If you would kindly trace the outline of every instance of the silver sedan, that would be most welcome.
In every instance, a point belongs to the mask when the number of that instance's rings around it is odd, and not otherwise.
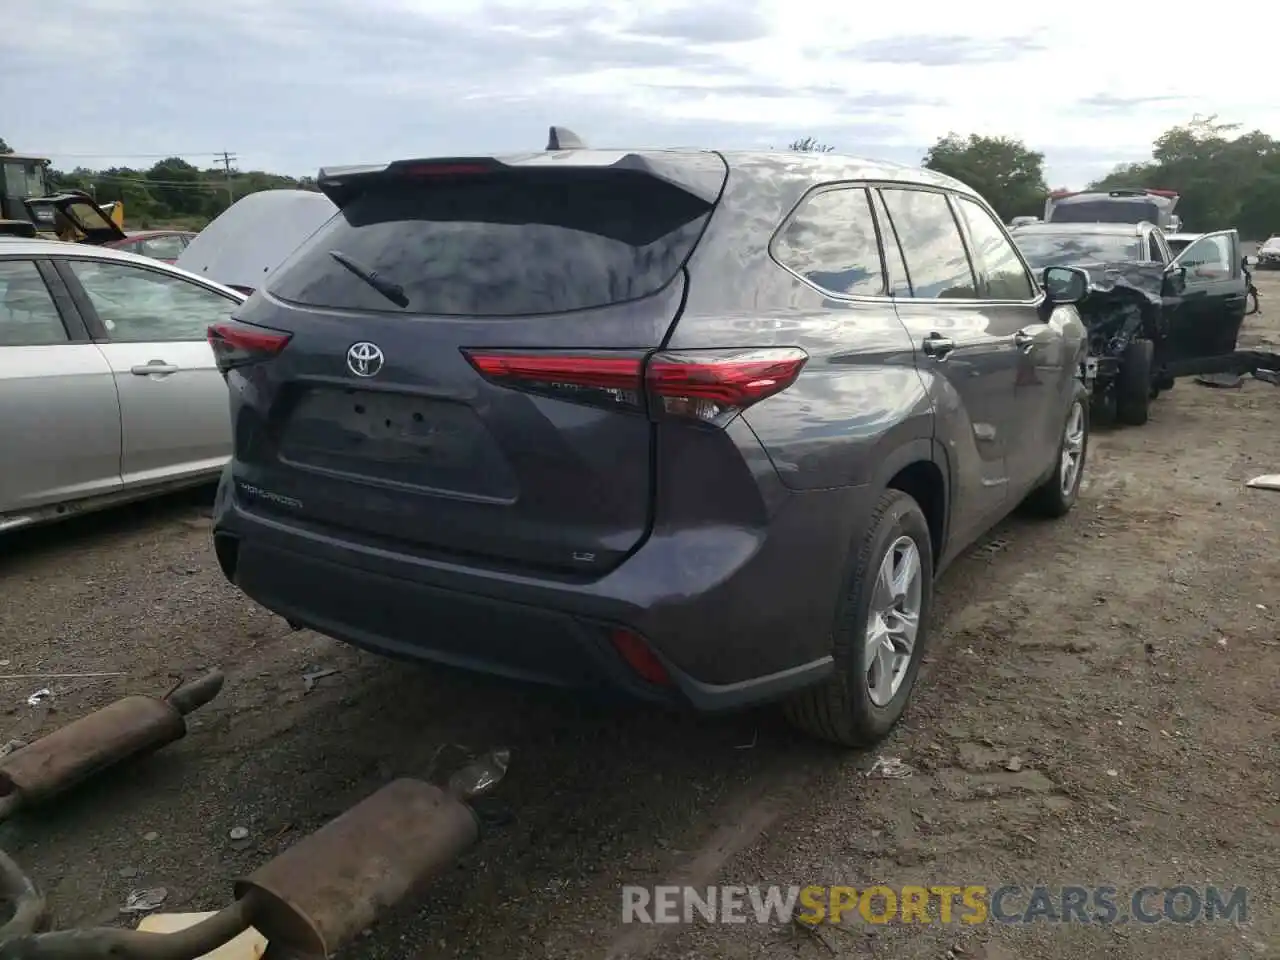
[[[121,251],[57,241],[0,239],[0,512],[0,532],[215,479],[231,453],[228,394],[205,335],[208,325],[225,319],[246,297],[234,290],[158,261]]]

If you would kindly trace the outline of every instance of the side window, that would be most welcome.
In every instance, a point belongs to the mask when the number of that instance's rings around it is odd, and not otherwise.
[[[183,250],[183,244],[181,239],[177,234],[144,239],[138,246],[138,252],[147,257],[172,260],[177,258]]]
[[[897,298],[910,298],[912,294],[910,279],[896,232],[886,209],[879,190],[871,190],[874,211],[880,227],[882,245],[887,272],[888,295]]]
[[[1230,238],[1223,235],[1201,237],[1186,248],[1179,263],[1187,269],[1187,280],[1220,280],[1232,278],[1233,272]]]
[[[968,227],[972,242],[974,259],[985,280],[985,298],[995,300],[1024,301],[1033,299],[1036,295],[1035,285],[1002,227],[981,205],[966,197],[956,197],[957,205]]]
[[[69,338],[51,295],[33,261],[0,261],[0,347],[46,345],[66,343]]]
[[[804,201],[774,241],[773,254],[779,262],[821,289],[837,295],[868,296],[884,296],[885,286],[875,227],[866,190],[862,188],[838,188],[813,194]]]
[[[88,295],[112,342],[144,342],[204,340],[209,324],[225,319],[235,306],[236,302],[187,280],[133,265],[83,260],[68,260],[68,264]]]
[[[909,273],[914,297],[929,299],[944,298],[973,299],[977,297],[976,283],[960,233],[945,194],[917,189],[887,188],[882,190],[885,205],[899,240]]]

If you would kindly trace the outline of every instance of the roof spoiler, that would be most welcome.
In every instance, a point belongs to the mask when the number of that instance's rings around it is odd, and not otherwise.
[[[549,151],[587,149],[586,145],[577,134],[565,127],[551,126],[549,132],[548,144],[546,148]]]

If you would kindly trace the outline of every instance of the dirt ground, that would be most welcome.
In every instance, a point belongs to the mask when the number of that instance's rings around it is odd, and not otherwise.
[[[117,923],[130,890],[165,887],[164,911],[209,910],[229,902],[231,882],[396,775],[440,776],[469,752],[505,745],[513,751],[510,777],[484,806],[485,839],[419,900],[403,905],[342,953],[347,958],[487,957],[816,958],[1227,958],[1280,956],[1280,780],[1280,495],[1245,489],[1249,476],[1280,470],[1280,388],[1248,379],[1241,389],[1210,389],[1186,380],[1157,400],[1149,426],[1096,433],[1079,508],[1061,524],[1008,521],[942,579],[934,640],[908,719],[876,753],[843,755],[797,739],[769,712],[707,720],[617,708],[381,660],[307,632],[295,632],[224,584],[210,553],[206,494],[177,497],[4,539],[0,555],[0,739],[29,739],[128,692],[164,692],[176,677],[221,664],[229,676],[223,696],[196,715],[187,739],[0,829],[0,841],[47,890],[58,924]],[[788,925],[623,926],[621,884],[898,884],[1205,885],[1249,887],[1248,924],[852,926],[815,937]],[[1280,345],[1280,281],[1263,276],[1264,313],[1249,325],[1249,339]],[[898,758],[915,770],[906,780],[867,777],[876,755]],[[96,672],[123,676],[43,680],[22,676]],[[303,675],[333,669],[308,692]],[[53,697],[33,707],[27,697],[44,687]],[[230,841],[233,827],[247,828],[248,841]]]

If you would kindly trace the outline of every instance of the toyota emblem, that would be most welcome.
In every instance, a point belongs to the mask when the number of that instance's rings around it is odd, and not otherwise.
[[[376,376],[383,367],[385,358],[382,351],[376,344],[369,342],[357,342],[351,346],[347,352],[347,365],[351,372],[357,376],[366,378]]]

